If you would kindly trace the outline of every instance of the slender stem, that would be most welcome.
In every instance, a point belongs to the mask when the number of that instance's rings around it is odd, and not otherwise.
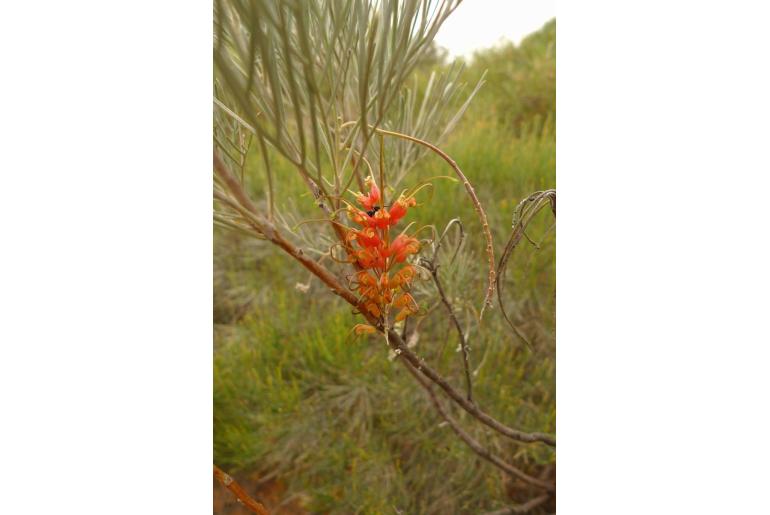
[[[349,303],[360,309],[357,297],[348,288],[344,287],[330,271],[308,256],[300,249],[284,238],[272,223],[262,217],[257,209],[243,190],[241,186],[223,164],[215,153],[214,158],[214,167],[218,175],[225,183],[242,207],[251,214],[249,220],[259,227],[260,232],[269,240],[280,247],[298,261],[330,288],[332,292],[340,296]]]
[[[213,164],[214,170],[219,178],[223,181],[228,190],[234,195],[236,200],[245,208],[252,213],[257,214],[258,210],[244,190],[241,184],[230,172],[219,157],[216,152],[213,155]]]
[[[454,420],[444,408],[436,396],[430,384],[409,364],[405,367],[413,375],[417,381],[426,391],[432,404],[439,413],[463,442],[467,445],[477,454],[497,467],[505,472],[526,482],[551,492],[555,491],[555,484],[531,476],[504,461],[489,450],[485,448],[476,440],[461,428],[458,423]]]
[[[229,475],[214,464],[213,467],[213,473],[215,478],[238,499],[238,501],[251,511],[259,515],[269,515],[268,510],[260,503],[247,494],[245,490]]]
[[[467,398],[469,402],[473,402],[472,395],[472,383],[470,369],[470,363],[469,352],[467,344],[467,340],[461,325],[454,312],[454,308],[449,301],[444,291],[438,275],[438,266],[431,262],[422,259],[421,264],[428,269],[436,286],[442,303],[446,308],[450,318],[454,325],[458,334],[459,339],[462,352],[464,369],[467,388]]]

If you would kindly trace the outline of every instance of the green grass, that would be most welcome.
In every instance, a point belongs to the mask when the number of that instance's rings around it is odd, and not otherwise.
[[[309,280],[308,273],[268,243],[217,230],[215,236],[214,454],[217,464],[234,472],[256,471],[281,478],[288,488],[287,495],[301,494],[309,511],[323,513],[477,513],[505,506],[522,485],[513,485],[496,468],[478,458],[441,421],[420,388],[377,337],[354,340],[349,331],[361,318],[314,279],[305,293],[294,287]],[[555,432],[555,346],[554,342],[555,238],[553,230],[546,235],[539,251],[524,241],[511,258],[506,286],[507,304],[535,345],[530,353],[512,335],[498,309],[488,311],[481,326],[470,324],[471,359],[475,368],[481,364],[474,386],[476,399],[484,410],[510,425],[524,430]],[[476,189],[489,217],[498,260],[511,229],[511,216],[518,202],[534,191],[555,187],[555,140],[551,115],[532,118],[529,129],[501,123],[492,98],[481,97],[443,148],[456,160]],[[483,237],[473,208],[461,184],[438,180],[432,197],[410,213],[410,219],[442,228],[452,217],[462,218],[469,238],[455,265],[441,267],[441,277],[464,322],[471,320],[484,295]],[[462,361],[456,350],[457,340],[442,309],[435,310],[420,327],[420,339],[415,349],[458,387],[463,388]],[[474,437],[533,474],[555,459],[555,452],[542,445],[522,445],[496,436],[454,407],[453,414]],[[290,200],[303,217],[319,216],[296,173],[276,162],[282,204]],[[403,188],[435,175],[449,175],[452,171],[436,155],[427,155],[407,178]],[[260,161],[253,155],[248,183],[257,198],[264,198]],[[550,213],[540,213],[528,233],[537,242],[554,222]],[[418,301],[429,302],[424,294]]]

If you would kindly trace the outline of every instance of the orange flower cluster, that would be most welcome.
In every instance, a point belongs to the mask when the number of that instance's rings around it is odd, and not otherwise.
[[[356,199],[362,210],[352,206],[348,208],[348,217],[361,228],[347,231],[347,242],[352,249],[351,260],[357,263],[361,269],[355,275],[352,286],[361,296],[361,303],[370,314],[383,321],[392,306],[398,311],[395,317],[396,323],[419,311],[419,307],[409,292],[409,287],[415,275],[415,267],[404,263],[409,255],[417,253],[420,247],[418,240],[403,233],[390,240],[390,228],[396,225],[416,203],[414,198],[407,198],[402,194],[389,208],[381,207],[381,192],[371,176],[365,181],[369,190],[368,194],[359,194]],[[374,327],[359,324],[356,328],[357,334],[374,332]]]

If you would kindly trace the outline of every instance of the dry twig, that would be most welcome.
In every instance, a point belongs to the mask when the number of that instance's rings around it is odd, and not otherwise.
[[[262,504],[250,497],[240,485],[229,475],[215,465],[213,465],[213,469],[214,477],[237,498],[239,502],[258,515],[269,515],[268,511]]]
[[[557,446],[555,436],[546,433],[536,432],[530,433],[514,429],[500,422],[480,409],[477,404],[468,401],[464,396],[448,383],[445,379],[429,366],[410,349],[406,345],[397,332],[391,330],[388,334],[390,346],[401,356],[425,376],[437,385],[454,401],[467,412],[482,423],[493,429],[499,433],[514,440],[526,443],[540,442],[553,447]]]
[[[504,461],[489,450],[485,448],[475,439],[461,428],[458,423],[454,420],[444,408],[436,396],[431,386],[411,365],[407,364],[407,368],[409,371],[426,391],[432,404],[439,413],[463,442],[467,444],[475,453],[510,475],[518,478],[528,483],[551,492],[555,491],[555,484],[533,477]]]
[[[504,317],[516,335],[531,349],[531,344],[521,331],[513,322],[506,311],[502,296],[503,288],[503,281],[507,263],[510,256],[522,237],[529,239],[525,232],[527,227],[538,212],[546,206],[550,206],[554,216],[556,215],[556,193],[554,189],[535,192],[519,203],[514,213],[512,225],[512,233],[500,259],[497,271],[497,291],[500,308]]]
[[[459,336],[467,388],[467,398],[469,402],[473,402],[472,395],[472,382],[470,370],[470,359],[466,336],[454,312],[454,308],[447,298],[438,275],[438,269],[440,265],[436,264],[437,255],[440,248],[449,229],[456,224],[459,228],[461,237],[455,250],[452,261],[457,254],[464,238],[464,230],[460,219],[453,219],[448,224],[442,234],[437,243],[431,260],[421,259],[420,264],[429,271],[437,290],[442,303],[446,308]]]

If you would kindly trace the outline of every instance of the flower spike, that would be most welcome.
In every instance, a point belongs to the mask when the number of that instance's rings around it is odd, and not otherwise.
[[[414,235],[407,234],[414,222],[410,223],[393,238],[390,229],[398,224],[417,203],[413,195],[427,184],[422,184],[409,194],[407,189],[389,206],[384,206],[382,193],[373,177],[369,175],[364,182],[368,192],[354,194],[358,207],[345,201],[348,218],[356,227],[346,227],[346,243],[351,247],[351,260],[360,268],[351,278],[350,287],[359,293],[362,310],[375,318],[382,327],[387,327],[392,323],[401,321],[421,311],[420,307],[409,292],[411,284],[417,275],[415,267],[405,261],[420,251],[420,241]],[[374,331],[374,326],[360,324],[354,327],[355,334],[368,334]],[[390,322],[391,313],[396,314]]]

